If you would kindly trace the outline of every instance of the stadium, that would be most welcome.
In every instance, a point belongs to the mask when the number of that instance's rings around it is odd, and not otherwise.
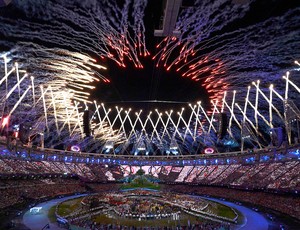
[[[300,5],[298,1],[266,0],[164,0],[160,1],[140,0],[67,1],[63,0],[0,0],[0,195],[0,229],[221,229],[255,229],[260,230],[299,229],[300,223],[300,123]]]

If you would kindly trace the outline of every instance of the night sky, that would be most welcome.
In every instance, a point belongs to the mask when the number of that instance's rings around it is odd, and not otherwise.
[[[126,107],[133,107],[137,109],[151,109],[159,107],[165,109],[185,106],[190,102],[196,102],[201,100],[205,104],[209,104],[208,92],[202,87],[201,82],[195,82],[187,78],[183,78],[180,74],[173,69],[167,71],[163,65],[156,66],[157,62],[149,56],[140,58],[145,68],[141,69],[136,68],[129,60],[125,68],[121,68],[114,62],[106,58],[101,60],[109,68],[102,73],[110,79],[110,84],[98,84],[96,90],[92,91],[91,99],[100,101],[110,105],[122,105]],[[146,8],[144,21],[146,30],[145,32],[147,47],[151,54],[155,54],[157,51],[156,45],[164,38],[154,36],[154,30],[159,28],[160,20],[163,13],[163,3],[157,4],[156,1],[149,1]]]
[[[202,84],[206,77],[204,73],[202,80],[197,82],[190,80],[192,79],[182,77],[181,74],[173,69],[167,71],[163,65],[156,66],[156,62],[149,57],[140,59],[145,67],[141,69],[135,68],[132,63],[128,61],[126,68],[120,68],[117,64],[112,61],[107,59],[101,60],[109,68],[102,73],[110,79],[110,84],[98,84],[96,90],[92,91],[91,99],[107,103],[111,105],[126,104],[139,108],[150,108],[157,107],[159,103],[151,103],[155,101],[167,101],[178,102],[180,107],[185,102],[193,102],[202,101],[205,105],[209,104],[209,94]],[[214,32],[211,36],[218,35],[236,30],[262,22],[271,17],[280,16],[290,9],[300,6],[298,1],[288,1],[280,0],[278,1],[254,1],[250,6],[250,10],[246,13],[244,17],[237,19],[225,26],[222,30]],[[147,6],[145,13],[146,41],[148,49],[152,55],[157,52],[156,44],[160,43],[163,38],[153,37],[154,29],[159,27],[159,20],[162,14],[162,6],[156,2],[150,1]],[[292,63],[288,64],[278,63],[278,67],[284,69],[290,67]],[[256,71],[254,67],[243,66],[245,71]],[[184,7],[191,7],[191,1],[183,1]],[[203,51],[208,53],[212,51],[214,47],[206,48],[204,47]],[[141,103],[141,101],[149,101],[149,103]],[[235,1],[243,3],[248,1]]]
[[[231,1],[225,1],[212,11],[212,3],[198,4],[196,8],[191,1],[184,1],[178,21],[187,21],[191,19],[185,18],[183,11],[189,9],[195,12],[202,12],[202,17],[183,27],[184,33],[182,40],[192,35],[194,40],[189,41],[189,45],[195,46],[198,50],[194,57],[200,61],[207,57],[209,62],[199,67],[207,70],[197,76],[198,81],[191,80],[193,76],[187,77],[181,77],[186,67],[179,71],[172,67],[168,72],[162,62],[158,63],[158,59],[151,59],[160,49],[156,48],[163,38],[153,37],[154,29],[158,28],[163,12],[162,3],[157,1],[149,1],[144,11],[145,41],[150,57],[138,57],[145,68],[141,69],[135,68],[133,63],[125,56],[124,61],[126,67],[119,67],[117,63],[99,52],[98,48],[92,44],[94,35],[84,24],[89,22],[89,13],[92,13],[96,5],[93,1],[85,3],[68,1],[39,1],[18,1],[0,9],[2,25],[1,35],[2,39],[0,43],[2,50],[7,50],[22,42],[29,42],[51,48],[63,48],[72,51],[79,51],[89,54],[101,64],[107,67],[107,71],[100,71],[111,83],[93,83],[97,88],[91,92],[90,99],[102,102],[151,101],[195,102],[200,100],[209,105],[209,100],[219,91],[219,100],[224,89],[247,86],[253,80],[263,78],[267,84],[272,78],[276,81],[279,76],[292,66],[299,53],[299,23],[294,19],[300,4],[297,0],[286,1],[282,0],[244,1],[232,1],[239,9],[232,13],[229,5]],[[170,53],[168,65],[179,56],[182,45],[180,45]],[[210,93],[203,83],[211,75],[215,78],[209,86],[214,86],[216,91]],[[75,13],[68,18],[59,14],[66,14],[55,9],[56,6],[61,8],[64,6]],[[75,31],[90,39],[91,42],[86,41],[85,46],[78,46],[83,43],[74,33]],[[213,73],[217,63],[221,63],[222,73]],[[204,30],[203,38],[194,36],[196,32]],[[40,70],[29,64],[29,68],[33,73]],[[59,31],[59,23],[64,24],[65,30]],[[134,16],[129,15],[128,19],[129,23],[133,23]],[[75,22],[72,17],[79,19],[84,21]],[[20,22],[24,23],[29,26],[25,29]],[[218,79],[224,79],[223,83],[217,83]],[[122,1],[118,1],[119,7],[123,6]],[[33,51],[24,51],[24,53],[32,53],[36,55]],[[102,3],[107,7],[113,7],[106,3]],[[130,7],[129,14],[134,14]],[[135,31],[129,30],[132,36]],[[53,34],[60,39],[52,38]],[[276,17],[284,17],[277,21]],[[289,21],[290,17],[294,17],[293,21]],[[93,31],[97,37],[97,31]],[[271,41],[274,37],[277,41]],[[112,53],[115,51],[109,48]],[[282,47],[287,47],[283,51]]]

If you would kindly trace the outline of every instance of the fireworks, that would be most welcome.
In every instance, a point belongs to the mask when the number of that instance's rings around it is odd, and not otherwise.
[[[299,47],[299,32],[296,27],[299,22],[299,7],[293,8],[278,16],[250,23],[244,23],[243,27],[230,27],[231,23],[242,20],[250,10],[252,1],[242,4],[226,0],[212,2],[208,1],[195,1],[194,6],[182,9],[177,21],[175,30],[180,31],[180,35],[167,37],[156,45],[157,49],[152,54],[157,67],[164,66],[166,70],[174,69],[181,75],[195,81],[202,81],[204,86],[213,99],[221,100],[224,92],[233,85],[239,85],[243,87],[252,81],[242,82],[238,79],[252,78],[256,79],[263,77],[266,82],[278,76],[278,72],[283,70],[279,66],[289,66],[295,56],[299,55],[293,47]],[[126,68],[126,62],[132,62],[136,68],[143,68],[142,58],[151,54],[146,47],[144,16],[148,2],[144,0],[132,1],[92,1],[86,4],[79,1],[47,1],[47,3],[32,1],[16,1],[14,7],[23,12],[27,16],[18,18],[18,23],[9,17],[0,16],[2,22],[1,31],[8,39],[7,46],[11,46],[10,39],[31,41],[51,47],[58,47],[82,53],[89,53],[100,59],[107,58],[111,59],[121,67]],[[48,60],[52,57],[46,56]]]
[[[19,64],[12,65],[4,55],[5,67],[4,76],[1,80],[1,97],[4,99],[1,104],[3,117],[1,127],[8,126],[9,121],[12,125],[28,123],[31,127],[28,135],[29,139],[45,133],[46,140],[50,139],[48,145],[57,144],[59,139],[62,143],[67,143],[72,138],[83,141],[82,146],[88,147],[89,151],[111,151],[115,154],[150,154],[196,154],[206,146],[215,146],[220,141],[217,136],[220,131],[220,121],[216,120],[217,113],[228,113],[228,136],[224,141],[242,139],[242,144],[248,139],[254,146],[258,145],[261,149],[267,144],[264,131],[258,127],[269,127],[265,130],[272,129],[276,123],[286,123],[287,119],[292,122],[293,117],[299,116],[295,111],[295,106],[290,95],[299,95],[300,89],[291,80],[288,72],[283,78],[286,83],[285,95],[281,96],[271,84],[268,96],[260,87],[260,81],[253,82],[253,90],[249,85],[244,103],[240,104],[236,102],[237,92],[235,91],[224,94],[222,101],[212,101],[213,112],[209,115],[199,102],[195,104],[188,104],[179,111],[151,111],[147,114],[143,111],[135,112],[130,109],[125,109],[121,107],[109,108],[102,102],[99,106],[96,101],[90,106],[84,105],[94,111],[90,119],[91,126],[94,138],[84,140],[84,131],[82,126],[83,114],[81,104],[75,101],[76,93],[73,94],[62,88],[53,90],[52,85],[58,85],[50,81],[47,88],[40,84],[40,88],[36,87],[36,77],[30,77],[19,68]],[[270,114],[262,114],[259,108],[266,103]],[[281,108],[273,104],[275,97],[282,102]],[[254,101],[249,98],[250,92],[255,92]],[[283,113],[283,104],[290,112]],[[25,74],[22,78],[18,77],[22,72]],[[257,140],[258,136],[263,140]],[[55,132],[56,137],[52,137]]]
[[[300,6],[295,6],[269,18],[244,21],[256,1],[239,4],[229,0],[213,1],[195,1],[193,7],[181,8],[174,30],[179,32],[176,37],[172,35],[158,40],[155,50],[148,51],[147,44],[152,38],[146,38],[146,26],[144,22],[148,4],[154,4],[144,0],[104,1],[55,1],[42,2],[30,1],[15,1],[10,10],[23,12],[17,19],[3,13],[0,17],[2,38],[0,45],[9,49],[3,60],[4,71],[0,82],[3,113],[18,117],[20,113],[24,114],[18,118],[31,121],[37,120],[35,132],[58,132],[57,139],[49,142],[50,147],[58,138],[62,143],[70,137],[77,140],[83,139],[82,114],[84,107],[92,110],[91,126],[95,139],[87,141],[86,145],[90,151],[97,151],[108,141],[114,141],[116,152],[125,153],[131,144],[144,143],[145,147],[156,153],[168,150],[171,143],[189,154],[199,153],[199,145],[216,144],[215,134],[218,130],[215,119],[216,114],[224,112],[229,116],[228,131],[230,138],[239,142],[241,130],[253,133],[260,138],[264,139],[265,133],[259,127],[271,128],[284,120],[284,115],[277,105],[287,98],[288,86],[297,89],[297,80],[290,81],[288,75],[284,79],[286,83],[285,87],[268,87],[270,82],[277,83],[283,73],[292,68],[291,64],[299,54],[300,41],[299,24]],[[90,93],[98,82],[105,84],[111,82],[105,71],[104,59],[110,59],[120,68],[126,70],[128,62],[137,68],[144,68],[143,59],[150,55],[157,68],[175,71],[184,78],[200,82],[210,96],[211,108],[209,112],[199,104],[185,105],[185,110],[173,111],[132,112],[127,108],[108,109],[105,104],[101,105],[90,101]],[[268,140],[253,140],[262,147]],[[290,98],[295,98],[297,91],[290,93]],[[255,81],[248,90],[244,90],[254,79]],[[249,122],[249,127],[244,125]]]

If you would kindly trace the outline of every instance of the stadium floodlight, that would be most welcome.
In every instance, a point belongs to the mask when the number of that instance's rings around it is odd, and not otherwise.
[[[104,146],[105,149],[112,149],[114,146],[114,142],[112,141],[107,141]]]
[[[178,145],[175,139],[176,138],[172,138],[171,142],[170,143],[169,150],[169,154],[171,151],[172,154],[177,155],[178,153],[178,148],[179,150]]]
[[[134,151],[134,155],[136,156],[141,152],[147,155],[149,155],[149,149],[148,151],[145,143],[144,140],[141,139],[139,140],[135,143],[133,151]]]
[[[170,150],[177,150],[178,148],[178,146],[176,140],[173,138],[171,141],[170,146]]]
[[[105,153],[109,153],[112,148],[113,150],[114,146],[114,141],[108,140],[103,147],[103,150],[105,150]]]
[[[146,150],[146,146],[144,142],[144,140],[143,142],[142,140],[138,142],[137,145],[136,149],[139,151],[143,151]]]

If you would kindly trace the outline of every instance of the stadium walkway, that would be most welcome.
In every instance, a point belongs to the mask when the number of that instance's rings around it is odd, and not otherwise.
[[[32,230],[50,229],[53,230],[65,230],[65,228],[61,228],[55,223],[50,223],[50,221],[48,217],[48,212],[50,208],[56,205],[60,202],[70,199],[86,195],[87,194],[83,194],[79,195],[76,195],[64,197],[51,200],[38,204],[33,207],[42,207],[42,208],[40,212],[35,214],[31,213],[30,214],[30,210],[27,210],[23,216],[23,223],[24,225]],[[49,228],[46,227],[47,224],[49,224]]]
[[[244,206],[239,205],[231,202],[213,198],[203,197],[204,198],[210,200],[216,201],[223,204],[231,207],[236,209],[241,212],[244,215],[245,219],[245,224],[244,222],[243,226],[239,227],[238,230],[268,230],[269,228],[269,223],[267,219],[262,215],[260,213],[256,212],[253,210]]]

